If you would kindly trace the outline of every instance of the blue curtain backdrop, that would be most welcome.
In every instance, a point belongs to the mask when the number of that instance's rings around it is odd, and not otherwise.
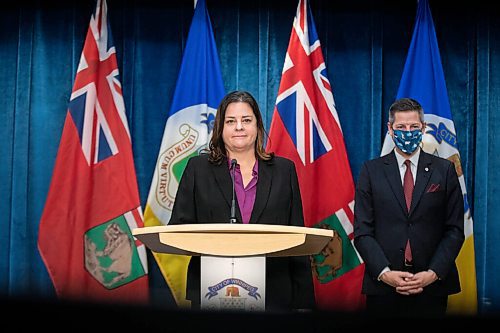
[[[94,2],[90,0],[9,2],[0,9],[0,235],[0,296],[54,298],[53,288],[37,249],[38,226],[48,190],[74,78]],[[500,311],[500,261],[496,255],[500,250],[500,201],[494,196],[500,189],[498,175],[500,138],[497,133],[500,123],[500,13],[481,0],[467,3],[435,0],[430,2],[434,20],[473,216],[479,305],[481,313]],[[355,180],[363,160],[378,157],[386,130],[387,111],[396,94],[410,41],[416,12],[416,0],[394,1],[361,0],[349,1],[310,0],[322,46]],[[193,0],[161,1],[128,1],[108,0],[108,14],[117,51],[126,108],[132,138],[141,202],[145,205],[153,172],[193,10]],[[298,0],[268,1],[207,0],[219,54],[226,91],[241,89],[251,91],[262,108],[265,125],[269,128],[287,46]],[[151,277],[154,300],[158,305],[173,305],[151,258]]]

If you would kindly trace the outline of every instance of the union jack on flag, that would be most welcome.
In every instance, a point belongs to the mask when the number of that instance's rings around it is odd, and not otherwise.
[[[270,137],[267,148],[277,154],[292,159],[296,165],[303,202],[305,226],[332,229],[342,240],[331,243],[320,253],[313,256],[312,262],[316,302],[319,309],[328,310],[361,310],[364,306],[364,297],[361,293],[361,288],[364,266],[353,245],[353,228],[354,184],[330,82],[327,77],[327,71],[311,10],[306,0],[300,0],[298,5],[284,64],[280,85],[270,129]]]
[[[70,99],[49,191],[40,223],[38,245],[43,260],[59,297],[64,298],[102,301],[145,303],[149,300],[147,261],[145,246],[133,238],[131,230],[144,225],[136,178],[131,141],[125,110],[115,52],[108,23],[106,1],[98,0],[91,18]]]
[[[116,53],[108,23],[106,14],[98,4],[90,20],[89,31],[94,38],[88,38],[82,53],[74,85],[69,104],[69,111],[77,128],[83,152],[89,165],[97,163],[109,157],[118,153],[118,148],[108,121],[109,113],[119,115],[122,124],[130,139],[130,135],[126,118],[121,86],[116,58]],[[107,5],[103,3],[103,8]]]
[[[323,126],[333,125],[332,121],[336,122],[335,127],[341,128],[335,107],[331,86],[327,76],[326,66],[323,57],[319,39],[315,27],[312,15],[306,12],[311,10],[307,5],[307,1],[303,1],[299,6],[293,26],[292,35],[286,57],[282,75],[282,79],[276,103],[276,107],[294,143],[303,165],[314,162],[318,158],[332,150],[334,133],[326,131]],[[328,113],[320,112],[320,110],[328,110]],[[304,76],[303,73],[311,73]]]

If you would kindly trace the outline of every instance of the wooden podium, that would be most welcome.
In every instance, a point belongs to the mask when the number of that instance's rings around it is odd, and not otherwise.
[[[204,223],[136,228],[132,230],[133,235],[153,252],[194,256],[201,256],[201,288],[202,292],[201,307],[208,309],[227,309],[264,310],[265,288],[265,257],[302,256],[320,253],[333,237],[333,230],[303,227],[259,224]],[[251,297],[242,298],[237,288],[244,288]]]
[[[273,257],[280,256],[299,256],[319,253],[333,237],[333,230],[303,227],[260,224],[249,224],[207,223],[205,224],[194,224],[172,225],[137,228],[132,230],[133,235],[154,252],[195,256],[202,255],[225,256],[231,257],[264,255]]]

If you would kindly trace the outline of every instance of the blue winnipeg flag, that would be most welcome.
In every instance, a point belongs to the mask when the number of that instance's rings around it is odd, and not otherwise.
[[[168,224],[171,214],[179,182],[187,162],[189,158],[198,154],[200,150],[205,149],[211,137],[216,110],[225,93],[216,46],[207,9],[204,0],[198,0],[190,28],[171,107],[169,112],[144,214],[144,222],[146,226],[155,226]],[[189,302],[185,300],[186,293],[186,281],[187,267],[191,257],[187,256],[154,253],[155,258],[177,304],[181,307],[189,307]]]

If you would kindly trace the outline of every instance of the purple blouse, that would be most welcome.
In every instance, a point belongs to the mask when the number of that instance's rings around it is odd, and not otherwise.
[[[239,207],[241,214],[243,223],[249,223],[249,222],[255,201],[258,177],[258,160],[256,160],[252,172],[252,178],[245,188],[243,181],[240,165],[236,164],[234,176],[235,180],[235,190]],[[230,161],[228,161],[229,165],[230,167]]]

